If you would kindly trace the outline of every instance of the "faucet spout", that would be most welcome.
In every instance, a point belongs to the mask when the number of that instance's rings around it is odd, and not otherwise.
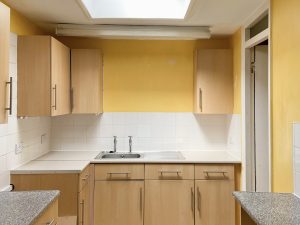
[[[114,150],[113,151],[114,153],[117,152],[117,136],[113,136],[114,140]]]

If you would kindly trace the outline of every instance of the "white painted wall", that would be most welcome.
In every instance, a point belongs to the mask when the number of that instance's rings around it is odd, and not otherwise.
[[[240,126],[233,123],[240,123],[239,116],[215,115],[204,115],[198,116],[191,113],[105,113],[100,116],[76,115],[72,115],[57,117],[52,119],[51,138],[52,136],[51,147],[52,150],[96,150],[100,151],[113,149],[113,136],[118,136],[118,151],[128,151],[128,136],[133,136],[133,151],[182,150],[180,151],[191,150],[227,150],[230,142],[230,148],[236,150],[232,153],[240,151]]]
[[[8,124],[0,124],[0,190],[6,188],[10,183],[9,170],[25,163],[49,151],[51,119],[49,118],[38,118],[40,117],[26,119],[22,120],[18,120],[16,116],[17,102],[17,37],[15,34],[11,34],[10,41],[10,49],[9,72],[13,79],[13,115],[8,117]],[[22,152],[17,154],[15,152],[15,145],[22,143],[23,147],[24,147]],[[41,135],[46,134],[43,139],[43,144],[41,144]]]
[[[294,156],[293,154],[294,168],[294,191],[296,195],[300,197],[300,123],[294,123],[293,128],[293,150]]]

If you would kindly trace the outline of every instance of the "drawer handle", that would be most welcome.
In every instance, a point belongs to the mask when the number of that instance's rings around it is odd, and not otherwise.
[[[222,174],[225,179],[227,178],[226,174],[229,172],[221,171],[203,171],[203,173],[207,175],[205,176],[209,178],[210,176],[210,174]]]
[[[49,222],[46,222],[46,225],[53,225],[55,221],[55,219],[53,219]]]
[[[108,172],[107,175],[111,177],[114,175],[126,175],[126,177],[129,177],[131,173],[132,172]]]
[[[89,175],[87,175],[81,179],[84,181],[87,180],[89,177]]]
[[[177,176],[182,176],[180,174],[183,172],[178,170],[174,171],[170,171],[160,170],[159,172],[161,175],[162,176],[165,174],[177,174]]]

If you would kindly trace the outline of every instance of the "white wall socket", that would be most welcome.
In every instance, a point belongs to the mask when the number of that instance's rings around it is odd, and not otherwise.
[[[24,146],[23,142],[18,143],[20,144],[15,144],[15,154],[19,154],[22,153]]]

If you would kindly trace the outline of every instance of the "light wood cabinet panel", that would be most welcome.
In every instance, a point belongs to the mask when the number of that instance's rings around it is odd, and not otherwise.
[[[229,49],[199,49],[196,53],[195,57],[196,69],[195,67],[194,90],[194,113],[211,114],[232,114],[233,110],[233,66],[232,51]]]
[[[211,180],[217,179],[234,180],[234,165],[226,164],[197,164],[199,165],[195,165],[195,179],[200,179],[198,180],[206,179],[208,180],[213,179]]]
[[[6,109],[8,106],[8,94],[7,83],[9,80],[9,46],[10,24],[10,10],[7,6],[0,2],[0,124],[3,123],[7,123],[8,116],[8,112]]]
[[[70,114],[70,50],[65,46],[50,36],[19,36],[18,39],[18,107],[18,116],[30,116],[53,116],[66,114]]]
[[[94,225],[143,225],[143,216],[144,194],[144,181],[95,181],[94,200]]]
[[[133,180],[144,179],[144,164],[101,164],[103,165],[98,164],[100,165],[95,165],[95,180]]]
[[[72,91],[72,114],[97,114],[102,113],[103,109],[103,79],[102,56],[100,50],[94,49],[71,49],[71,69]]]
[[[86,183],[83,187],[79,194],[78,214],[78,224],[81,225],[90,225],[90,190],[89,181],[88,179]]]
[[[52,107],[52,116],[67,114],[71,114],[70,99],[70,49],[55,39],[51,37],[51,73],[52,95],[54,95],[52,98],[52,105],[55,107]]]
[[[145,179],[153,179],[155,180],[160,179],[164,180],[165,179],[169,180],[172,179],[189,179],[194,180],[194,165],[184,164],[148,164],[150,165],[145,165]]]
[[[42,214],[33,225],[46,225],[51,223],[52,225],[57,224],[58,220],[58,200],[55,200],[54,202],[50,204],[46,210],[46,211],[42,213]]]
[[[59,201],[59,216],[68,216],[77,215],[78,195],[78,180],[79,174],[25,174],[23,175],[11,175],[11,182],[15,187],[15,191],[19,191],[42,190],[60,190],[60,196],[58,197]]]
[[[196,180],[195,183],[195,198],[196,206],[195,221],[195,225],[235,225],[235,203],[232,194],[234,190],[234,180]]]
[[[145,180],[145,216],[144,225],[194,225],[194,180]]]

